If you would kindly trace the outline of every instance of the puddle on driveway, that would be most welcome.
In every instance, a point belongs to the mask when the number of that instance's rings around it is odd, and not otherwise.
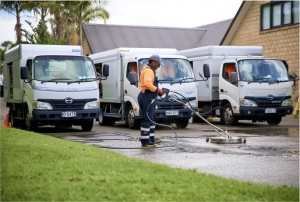
[[[203,153],[216,154],[239,155],[266,156],[271,156],[282,157],[299,155],[299,138],[289,138],[282,136],[263,136],[239,135],[239,137],[243,136],[247,141],[246,143],[238,144],[217,144],[206,142],[206,138],[192,138],[182,137],[174,138],[167,137],[161,138],[163,144],[155,148],[142,148],[139,139],[128,134],[107,134],[96,134],[88,137],[70,136],[64,137],[67,139],[88,144],[95,145],[101,148],[120,149],[125,149],[150,150],[162,150],[159,152],[188,153]]]
[[[271,128],[246,128],[234,130],[230,130],[227,132],[231,133],[235,133],[250,134],[256,135],[273,136],[282,136],[299,138],[299,128],[276,128],[278,127],[270,129]],[[203,130],[203,132],[216,132],[213,130]]]

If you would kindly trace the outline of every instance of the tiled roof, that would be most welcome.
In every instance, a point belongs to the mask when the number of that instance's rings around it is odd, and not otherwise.
[[[97,24],[83,24],[82,27],[90,47],[92,53],[96,53],[121,47],[153,48],[174,48],[178,50],[183,50],[198,47],[209,45],[219,45],[230,24],[231,20],[229,20],[194,28],[185,28],[163,27],[140,26]]]
[[[201,26],[197,27],[198,28],[206,29],[207,30],[197,45],[197,47],[207,46],[212,45],[221,45],[221,42],[227,31],[232,21],[232,19],[227,19],[229,20],[226,20],[214,23]]]

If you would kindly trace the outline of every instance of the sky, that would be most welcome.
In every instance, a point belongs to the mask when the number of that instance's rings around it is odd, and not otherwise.
[[[243,1],[244,0],[111,0],[103,7],[109,12],[110,17],[105,24],[126,25],[154,26],[161,27],[174,27],[191,28],[234,18]],[[8,40],[14,42],[16,41],[16,35],[14,29],[16,22],[15,16],[2,11],[0,11],[0,44],[3,42]],[[29,20],[35,25],[39,20],[34,18],[33,14],[28,13],[26,14],[21,14],[21,19],[23,28],[30,30],[25,20]],[[103,20],[99,20],[91,23],[95,23],[104,24]]]

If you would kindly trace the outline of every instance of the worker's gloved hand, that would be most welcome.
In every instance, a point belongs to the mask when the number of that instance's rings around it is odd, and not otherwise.
[[[165,93],[162,89],[158,88],[157,91],[158,95],[161,96],[165,94]]]

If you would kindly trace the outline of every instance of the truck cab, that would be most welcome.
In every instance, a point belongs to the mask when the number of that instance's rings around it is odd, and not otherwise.
[[[282,116],[292,113],[293,110],[291,96],[291,88],[292,82],[289,78],[286,63],[278,59],[256,58],[244,58],[246,59],[226,60],[221,64],[219,82],[219,95],[224,107],[225,114],[221,118],[230,124],[236,123],[239,120],[244,120],[242,119],[257,121],[267,121],[269,125],[278,125],[281,121]],[[232,71],[228,76],[228,71],[231,67],[235,67],[235,71]]]
[[[26,44],[21,44],[9,50],[5,53],[4,68],[5,79],[4,86],[4,100],[9,108],[9,118],[12,127],[21,128],[28,130],[35,130],[40,126],[49,125],[59,127],[70,127],[74,125],[81,126],[82,130],[89,131],[93,128],[94,121],[99,115],[99,94],[98,85],[95,68],[90,58],[82,55],[82,50],[80,46],[50,45]]]
[[[178,95],[185,103],[189,103],[197,112],[197,103],[196,99],[197,95],[196,86],[192,69],[189,62],[186,57],[179,55],[177,49],[143,48],[128,48],[124,47],[89,55],[99,72],[102,73],[104,65],[109,66],[109,75],[100,81],[101,90],[100,97],[100,103],[99,125],[114,125],[116,120],[124,120],[126,125],[130,128],[139,128],[142,117],[137,99],[140,92],[139,81],[134,85],[131,84],[128,77],[133,70],[136,74],[136,80],[138,81],[142,69],[147,65],[149,58],[152,54],[159,54],[166,66],[162,66],[155,72],[159,82],[159,88],[166,88],[183,96]],[[156,118],[157,122],[175,123],[177,127],[184,128],[188,125],[190,119],[194,116],[193,112],[179,103],[174,101],[162,102],[162,98],[158,97],[156,108]]]

